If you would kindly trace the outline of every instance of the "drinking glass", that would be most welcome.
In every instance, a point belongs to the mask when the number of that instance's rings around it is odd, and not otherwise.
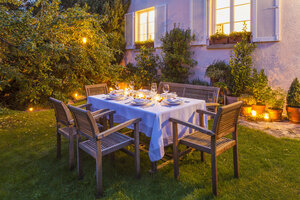
[[[169,91],[169,84],[164,84],[163,87],[163,91],[164,93],[168,93]]]
[[[119,90],[119,81],[117,81],[116,80],[115,85],[116,90]]]
[[[154,94],[158,93],[157,92],[157,84],[156,83],[152,83],[151,86],[151,92]]]
[[[134,88],[134,81],[130,81],[129,86],[130,90],[132,91]]]

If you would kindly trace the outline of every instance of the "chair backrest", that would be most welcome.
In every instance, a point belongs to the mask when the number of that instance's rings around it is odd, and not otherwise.
[[[75,121],[75,125],[78,133],[90,139],[94,139],[95,137],[95,135],[99,134],[99,130],[97,126],[96,122],[92,115],[90,111],[81,109],[70,105],[68,105],[68,107],[70,110],[72,114]]]
[[[107,84],[105,83],[101,84],[89,85],[85,85],[86,96],[89,96],[103,94],[107,94],[108,92]]]
[[[164,84],[169,84],[170,90],[170,92],[176,92],[177,95],[181,97],[185,97],[189,98],[200,99],[204,100],[208,103],[218,103],[219,89],[218,87],[206,86],[197,85],[185,84],[177,83],[165,82],[161,82],[159,85],[158,93],[162,93]]]
[[[56,121],[61,123],[66,126],[70,125],[72,120],[71,116],[67,107],[63,102],[58,100],[51,97],[49,98],[53,105],[55,113],[56,119]]]
[[[214,122],[212,130],[216,135],[216,138],[219,138],[227,135],[236,131],[238,120],[239,115],[240,113],[241,107],[243,103],[244,102],[240,101],[235,103],[221,107],[219,107],[215,118],[214,117]]]

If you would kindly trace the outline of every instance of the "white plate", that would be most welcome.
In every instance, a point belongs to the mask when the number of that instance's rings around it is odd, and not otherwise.
[[[131,103],[132,105],[137,106],[144,106],[149,104],[153,102],[152,101],[147,99],[134,99]]]
[[[123,95],[110,94],[106,96],[106,99],[109,100],[124,100],[125,98],[125,96]]]
[[[167,99],[163,100],[163,104],[164,103],[168,105],[179,105],[183,103],[183,100],[182,99],[174,98],[170,98],[172,99]]]

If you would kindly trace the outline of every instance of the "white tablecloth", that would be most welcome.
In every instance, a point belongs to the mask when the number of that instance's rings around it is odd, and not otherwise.
[[[105,95],[97,95],[93,96],[89,96],[86,102],[92,104],[92,111],[105,108],[117,111],[114,117],[114,122],[121,123],[134,118],[141,118],[142,120],[140,123],[140,132],[144,133],[146,136],[151,137],[150,141],[149,150],[149,157],[152,162],[160,160],[164,155],[164,146],[172,144],[172,127],[169,118],[171,117],[190,122],[195,124],[199,124],[199,115],[195,111],[198,109],[206,109],[205,101],[196,99],[182,98],[186,101],[182,104],[177,106],[164,106],[159,103],[149,107],[145,107],[133,106],[127,103],[131,100],[127,100],[119,101],[105,99]],[[192,130],[182,126],[178,124],[178,128],[179,138],[186,134],[189,134]],[[207,120],[205,116],[205,127],[207,127]]]

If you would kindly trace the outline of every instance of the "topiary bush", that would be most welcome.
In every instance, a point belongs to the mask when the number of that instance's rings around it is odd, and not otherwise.
[[[165,81],[183,83],[188,83],[188,78],[191,73],[190,69],[191,69],[198,63],[192,59],[193,52],[191,52],[191,47],[190,45],[194,38],[191,34],[191,30],[189,29],[185,30],[178,27],[174,23],[174,27],[171,31],[167,32],[165,36],[161,38],[162,44],[162,54],[163,62],[161,68],[162,76],[162,80]]]
[[[211,79],[211,83],[213,84],[217,82],[222,82],[227,83],[230,79],[231,74],[230,73],[230,68],[228,64],[223,60],[217,60],[212,63],[212,64],[208,66],[206,70],[205,75]]]
[[[272,91],[268,84],[268,79],[266,75],[265,74],[263,69],[258,73],[256,69],[253,69],[253,72],[251,80],[252,80],[251,87],[251,91],[255,100],[257,105],[265,105],[270,98],[271,92]]]
[[[298,80],[298,78],[295,78],[291,84],[289,90],[288,89],[287,100],[287,105],[290,107],[295,107],[300,108],[300,84]]]

